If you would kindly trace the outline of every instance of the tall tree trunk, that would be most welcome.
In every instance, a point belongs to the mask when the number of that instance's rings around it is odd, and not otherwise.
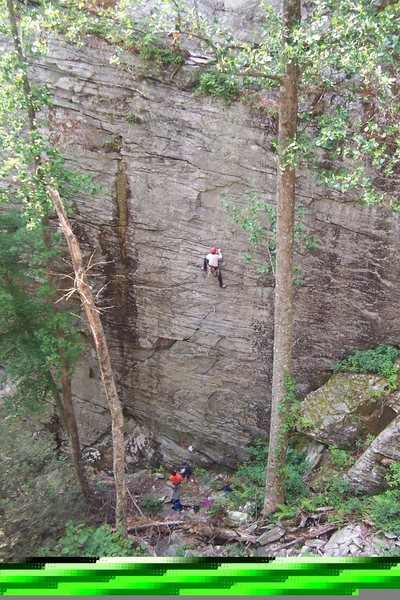
[[[126,533],[126,495],[125,472],[124,423],[122,407],[118,397],[109,354],[107,342],[101,321],[87,277],[83,262],[79,243],[73,232],[57,190],[49,189],[49,194],[53,202],[68,245],[75,274],[75,284],[80,295],[82,304],[89,322],[95,345],[101,373],[103,384],[111,414],[113,449],[113,465],[116,494],[116,525]]]
[[[79,435],[73,406],[72,393],[71,378],[66,365],[66,361],[64,361],[62,368],[62,394],[64,406],[65,423],[70,443],[72,461],[74,466],[81,492],[85,498],[89,498],[89,488],[87,479],[82,465]],[[64,352],[63,348],[60,352]]]
[[[80,488],[85,497],[88,497],[89,488],[81,461],[81,453],[79,435],[73,407],[71,391],[71,378],[69,372],[69,367],[64,358],[65,352],[61,345],[60,356],[62,367],[62,402],[56,385],[51,374],[49,376],[49,385],[63,424],[66,430],[70,445],[72,460]],[[32,91],[27,71],[27,65],[18,28],[18,14],[14,0],[7,0],[8,14],[14,46],[22,71],[22,84],[26,105],[28,120],[28,129],[31,136],[37,131],[35,109],[32,98]],[[52,250],[53,246],[50,233],[48,215],[42,217],[42,236],[47,250]],[[41,179],[40,167],[41,161],[37,153],[33,151],[33,164],[36,175]],[[46,275],[50,285],[52,299],[54,299],[56,287],[50,275]],[[47,273],[53,272],[51,257],[47,261]],[[62,333],[57,330],[57,337],[62,338]]]
[[[292,376],[293,326],[293,270],[295,182],[296,171],[285,166],[281,154],[296,134],[297,127],[299,71],[295,63],[289,62],[281,81],[279,99],[279,123],[278,138],[279,154],[277,176],[277,229],[275,288],[274,338],[271,411],[269,449],[263,515],[267,516],[276,510],[278,504],[284,502],[285,491],[284,486],[284,469],[286,456],[285,413],[287,409],[287,378]],[[301,0],[283,0],[283,19],[284,23],[283,46],[287,43],[291,29],[301,20]]]

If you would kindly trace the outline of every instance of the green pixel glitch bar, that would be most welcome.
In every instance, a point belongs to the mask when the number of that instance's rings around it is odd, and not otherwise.
[[[208,558],[147,558],[108,558],[76,560],[76,562],[52,562],[58,559],[50,559],[46,562],[35,562],[3,564],[0,573],[0,595],[48,596],[61,595],[144,595],[209,596],[224,595],[228,596],[335,595],[358,595],[360,590],[385,589],[400,589],[400,557],[323,558],[319,559],[306,557],[265,559],[258,558],[246,560],[239,558],[227,561]]]

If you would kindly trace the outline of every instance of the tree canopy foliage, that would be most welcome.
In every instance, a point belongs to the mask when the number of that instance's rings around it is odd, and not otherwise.
[[[75,364],[81,349],[81,344],[76,326],[77,318],[70,313],[57,311],[49,296],[48,285],[41,260],[46,250],[40,231],[26,228],[23,216],[15,212],[0,214],[0,363],[6,367],[0,382],[11,381],[13,391],[8,398],[8,405],[13,413],[19,413],[25,409],[36,410],[42,409],[46,401],[53,398],[57,390],[55,380],[60,377],[62,365],[59,350],[64,349],[64,358],[71,366]]]

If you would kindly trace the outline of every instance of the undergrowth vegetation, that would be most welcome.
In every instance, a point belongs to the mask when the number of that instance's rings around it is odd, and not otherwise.
[[[245,505],[249,503],[249,511],[255,518],[261,514],[264,497],[265,473],[265,469],[267,462],[268,451],[264,440],[258,440],[255,445],[246,448],[247,459],[238,467],[232,479],[233,499],[235,506]]]
[[[154,516],[161,512],[163,505],[163,501],[156,497],[152,495],[148,494],[143,497],[142,502],[142,507],[149,515]]]
[[[111,528],[93,510],[86,508],[81,500],[69,460],[58,447],[52,434],[45,428],[38,432],[30,431],[28,421],[21,428],[21,419],[6,416],[0,423],[0,434],[2,450],[0,454],[0,560],[18,560],[26,556],[138,556],[148,553],[138,540],[133,543]],[[370,434],[355,442],[353,450],[346,450],[333,444],[325,448],[320,465],[312,469],[306,458],[304,446],[289,435],[290,443],[286,450],[285,480],[286,492],[285,501],[271,517],[272,522],[291,521],[289,527],[296,526],[304,515],[316,515],[337,526],[364,521],[387,533],[400,536],[400,462],[388,462],[386,474],[387,489],[376,495],[369,495],[351,485],[346,476],[348,470],[373,439]],[[264,440],[259,440],[246,449],[246,458],[229,477],[220,474],[212,479],[208,469],[193,466],[193,477],[209,496],[198,503],[207,508],[206,512],[211,524],[237,527],[236,516],[230,512],[240,510],[261,523],[265,488],[265,472],[269,448]],[[395,364],[400,352],[391,346],[381,346],[373,351],[361,352],[340,363],[336,370],[342,370],[347,365],[347,370],[375,372],[388,377],[398,373]],[[156,493],[141,496],[140,503],[146,519],[158,518],[164,509],[164,504]],[[97,480],[91,484],[94,492],[106,501],[108,486]],[[244,550],[239,546],[230,549],[238,555]]]
[[[388,483],[389,489],[382,493],[372,498],[370,508],[370,517],[375,523],[377,527],[396,535],[400,535],[400,462],[395,462],[389,465],[389,471],[386,477]]]
[[[69,522],[67,524],[65,533],[57,542],[53,547],[43,547],[37,554],[38,556],[83,557],[88,557],[143,556],[143,551],[141,548],[137,549],[133,548],[131,541],[125,538],[119,530],[115,531],[108,525],[104,524],[99,527],[89,527],[82,523],[76,524]]]
[[[208,95],[215,98],[219,98],[224,100],[227,105],[237,99],[239,95],[239,85],[236,79],[233,77],[215,70],[209,70],[202,74],[199,80],[196,91],[196,95]]]
[[[265,489],[265,470],[267,462],[268,450],[266,443],[262,440],[258,440],[255,445],[246,448],[246,453],[248,457],[237,469],[232,479],[232,486],[233,490],[232,501],[236,507],[240,506],[247,505],[248,511],[253,517],[257,517],[261,515],[263,505]],[[287,448],[287,463],[285,469],[286,501],[286,505],[292,507],[303,497],[307,494],[307,486],[302,477],[308,472],[307,463],[304,456],[292,447]],[[286,510],[282,507],[282,511]]]
[[[400,535],[400,462],[391,462],[386,479],[389,489],[374,496],[366,494],[350,485],[345,476],[346,472],[355,463],[355,455],[332,444],[325,452],[325,457],[322,465],[312,473],[304,455],[290,446],[287,451],[286,478],[286,493],[285,504],[279,505],[279,510],[272,516],[272,520],[279,521],[290,519],[301,513],[308,512],[312,513],[322,507],[329,507],[328,520],[344,524],[350,521],[358,522],[362,519],[369,518],[377,528],[389,533]],[[254,445],[246,449],[248,457],[238,468],[232,478],[232,493],[230,499],[224,503],[225,509],[246,506],[248,512],[256,518],[261,515],[264,495],[265,475],[265,468],[267,457],[267,447],[263,441],[259,441]],[[224,514],[223,507],[219,505],[214,510],[222,518]]]
[[[156,36],[148,33],[137,39],[136,44],[139,55],[142,59],[164,68],[170,65],[178,65],[183,64],[185,60],[183,55],[178,48],[164,46],[160,44]]]
[[[383,377],[387,378],[390,389],[396,389],[398,381],[398,369],[395,363],[400,356],[400,349],[394,347],[390,345],[379,345],[378,347],[365,351],[359,351],[334,365],[333,370],[334,373],[343,372],[366,373],[377,373]]]
[[[0,514],[1,518],[0,533],[0,558],[15,560],[31,555],[41,546],[59,537],[64,530],[65,522],[82,516],[84,505],[80,498],[73,471],[69,461],[57,457],[54,439],[48,431],[32,434],[27,426],[21,428],[21,422],[7,417],[0,424],[1,451],[0,456]]]

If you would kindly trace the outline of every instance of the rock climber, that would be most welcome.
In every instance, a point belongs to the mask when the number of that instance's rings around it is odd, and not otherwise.
[[[179,472],[182,476],[184,478],[188,479],[190,478],[192,474],[192,470],[188,463],[189,462],[186,462],[179,467]]]
[[[218,277],[219,285],[221,288],[225,288],[228,286],[225,284],[223,284],[221,270],[220,266],[220,262],[222,259],[222,254],[220,249],[214,246],[210,248],[210,251],[204,259],[202,270],[204,271],[208,271],[214,274],[215,277]]]
[[[181,485],[184,479],[184,478],[181,473],[177,473],[177,471],[176,470],[172,470],[169,479],[172,485],[172,493],[170,501],[174,501],[179,499],[180,495]]]

